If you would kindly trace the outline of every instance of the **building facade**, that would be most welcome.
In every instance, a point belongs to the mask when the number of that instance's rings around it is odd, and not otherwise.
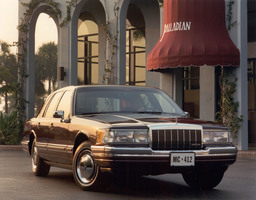
[[[216,90],[216,76],[217,66],[182,67],[160,72],[147,70],[147,56],[157,43],[162,33],[163,19],[163,8],[158,0],[78,0],[69,1],[55,0],[50,1],[36,0],[37,4],[30,16],[27,45],[26,64],[26,71],[28,75],[25,85],[25,98],[30,102],[26,106],[26,118],[34,116],[34,106],[35,86],[34,82],[35,42],[35,28],[38,17],[42,12],[51,16],[55,22],[58,32],[58,68],[59,78],[58,87],[82,84],[121,84],[155,86],[167,92],[182,107],[194,117],[206,120],[215,120],[218,103],[218,96]],[[230,37],[240,53],[240,66],[231,68],[231,73],[237,77],[237,87],[236,98],[239,103],[239,115],[243,115],[243,122],[238,135],[237,144],[239,148],[244,150],[248,149],[248,137],[250,145],[256,144],[255,122],[256,118],[255,102],[256,94],[255,86],[256,54],[256,32],[256,21],[252,20],[255,10],[256,0],[235,0],[232,9],[232,19],[235,23],[229,33]],[[19,18],[21,23],[27,8],[23,3],[28,3],[32,0],[19,0]],[[50,10],[57,6],[61,12],[61,16],[55,14]],[[48,2],[55,2],[59,5],[53,5]],[[226,5],[230,0],[226,0]],[[70,12],[67,8],[68,4]]]

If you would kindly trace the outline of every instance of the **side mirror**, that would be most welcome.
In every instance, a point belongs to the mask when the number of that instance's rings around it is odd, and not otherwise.
[[[52,116],[55,118],[59,118],[64,119],[64,111],[55,111],[54,115]]]

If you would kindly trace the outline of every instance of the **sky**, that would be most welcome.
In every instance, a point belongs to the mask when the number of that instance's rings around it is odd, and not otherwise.
[[[17,41],[18,39],[18,32],[17,28],[18,24],[18,0],[0,0],[0,40],[6,42],[10,44]],[[50,41],[55,41],[57,44],[57,30],[56,26],[54,22],[48,15],[44,14],[40,14],[37,21],[35,37],[35,50],[37,51],[38,47],[39,47],[44,43],[46,43]],[[17,53],[16,48],[12,48],[12,53]]]

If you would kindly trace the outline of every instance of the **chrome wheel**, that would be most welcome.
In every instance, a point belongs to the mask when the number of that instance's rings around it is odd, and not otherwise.
[[[32,150],[32,156],[31,154],[32,158],[32,170],[35,171],[37,167],[38,163],[38,153],[37,148],[34,144]]]
[[[84,143],[80,144],[75,153],[73,160],[73,175],[76,182],[82,190],[91,190],[98,189],[98,185],[102,184],[101,178],[102,180],[102,175],[100,171],[99,166],[97,166],[92,155],[90,148],[90,144],[87,142],[82,142]]]
[[[76,169],[78,177],[82,182],[87,184],[91,182],[93,179],[95,172],[95,166],[93,158],[86,151],[81,153],[77,160],[77,164]]]

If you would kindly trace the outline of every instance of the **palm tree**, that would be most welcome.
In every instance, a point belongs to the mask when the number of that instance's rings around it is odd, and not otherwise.
[[[54,42],[44,43],[41,47],[39,47],[38,51],[35,56],[35,83],[36,91],[35,89],[36,100],[35,98],[36,103],[36,107],[40,107],[43,101],[43,97],[44,97],[46,93],[49,94],[54,90],[55,90],[57,79],[57,46]],[[45,83],[48,87],[46,91],[45,89]]]
[[[0,89],[0,96],[3,96],[5,100],[5,112],[8,113],[9,111],[8,102],[9,102],[14,99],[14,94],[13,96],[9,96],[9,94],[13,93],[16,91],[17,79],[17,61],[15,55],[10,52],[10,45],[4,41],[0,41]]]

